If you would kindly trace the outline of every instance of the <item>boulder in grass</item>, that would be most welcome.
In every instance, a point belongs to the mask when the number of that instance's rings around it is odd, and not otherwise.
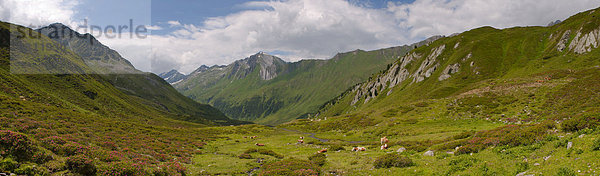
[[[428,150],[430,151],[427,151],[422,155],[427,156],[434,156],[434,151]]]

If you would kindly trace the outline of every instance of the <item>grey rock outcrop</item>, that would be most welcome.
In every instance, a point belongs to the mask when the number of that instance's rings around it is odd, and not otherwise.
[[[566,45],[568,42],[571,31],[569,30],[568,30],[564,32],[558,44],[557,45],[557,50],[562,52],[565,48],[566,50]]]
[[[450,65],[443,70],[442,73],[438,79],[440,81],[450,78],[452,74],[453,74],[459,71],[460,67],[460,65],[459,63],[455,63]]]
[[[446,46],[447,45],[443,45],[436,48],[435,47],[423,62],[422,62],[420,66],[417,70],[412,76],[413,78],[413,82],[418,82],[422,81],[426,78],[430,77],[433,72],[437,69],[438,65],[436,62],[437,61],[437,57],[443,52]]]
[[[580,29],[577,33],[575,37],[571,42],[569,45],[569,50],[574,52],[578,54],[582,54],[588,52],[590,52],[593,48],[597,48],[599,43],[600,43],[600,27],[594,30],[593,30],[586,34],[582,34]]]
[[[362,84],[356,86],[353,90],[353,92],[356,92],[355,96],[351,104],[353,105],[357,103],[361,98],[365,98],[365,103],[380,94],[383,90],[387,88],[391,88],[403,81],[409,78],[410,75],[408,70],[405,68],[408,64],[417,59],[421,58],[421,56],[415,53],[411,53],[401,58],[399,62],[395,63],[381,76],[369,81]]]

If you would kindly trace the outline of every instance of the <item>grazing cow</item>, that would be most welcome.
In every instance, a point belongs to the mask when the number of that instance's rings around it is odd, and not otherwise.
[[[323,153],[327,152],[327,148],[320,150],[316,153]]]
[[[258,143],[254,144],[257,146],[264,146],[264,144]]]
[[[385,144],[381,146],[381,150],[387,149],[389,147],[387,146],[389,145]]]
[[[354,151],[366,151],[366,148],[364,147],[355,147],[351,150]]]
[[[305,142],[302,140],[298,140],[299,145],[300,144],[303,144]]]
[[[390,142],[389,141],[385,135],[384,137],[380,139],[380,143],[382,144]]]

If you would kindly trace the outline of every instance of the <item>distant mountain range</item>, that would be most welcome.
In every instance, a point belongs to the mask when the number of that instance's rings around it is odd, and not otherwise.
[[[187,76],[181,73],[176,70],[170,70],[172,71],[160,73],[158,76],[162,78],[166,81],[171,84],[177,83],[177,82],[182,80],[186,78]]]
[[[386,66],[409,51],[419,46],[425,45],[441,37],[436,36],[415,44],[372,51],[364,51],[360,50],[344,53],[340,53],[328,60],[304,60],[296,62],[287,62],[277,57],[261,52],[225,66],[202,66],[180,80],[174,79],[173,75],[178,75],[173,71],[162,74],[166,79],[175,81],[174,87],[184,94],[199,102],[211,104],[232,118],[273,125],[299,118],[305,118],[316,112],[324,103],[343,92],[346,88],[366,80],[368,76],[386,68]],[[176,76],[180,78],[184,76]]]

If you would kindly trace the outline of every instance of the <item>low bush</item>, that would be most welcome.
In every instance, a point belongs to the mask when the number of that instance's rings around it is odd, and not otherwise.
[[[32,156],[36,149],[34,146],[32,141],[24,134],[7,130],[0,130],[0,151],[5,151],[1,154],[4,156],[9,155],[15,156],[17,160],[28,160]]]
[[[389,153],[391,154],[387,154],[377,157],[374,162],[374,167],[377,168],[381,168],[400,167],[407,167],[414,166],[413,162],[410,158],[399,155],[401,154],[395,153]]]
[[[460,155],[464,154],[477,153],[481,150],[485,148],[485,146],[480,144],[469,144],[464,146],[463,146],[459,148],[458,149],[455,153],[455,155]]]
[[[329,149],[331,151],[342,151],[346,149],[342,146],[340,145],[331,145]]]
[[[593,142],[592,147],[591,149],[595,151],[600,150],[600,138],[598,138]]]
[[[546,121],[538,124],[528,125],[508,125],[490,130],[478,132],[471,137],[468,141],[467,145],[460,148],[458,150],[455,154],[457,155],[471,153],[476,153],[484,149],[489,146],[493,146],[504,145],[512,147],[521,146],[525,146],[537,143],[545,140],[549,129],[553,129],[557,126],[551,121]]]
[[[477,159],[468,156],[466,157],[462,157],[451,160],[448,165],[449,165],[450,169],[449,172],[451,172],[447,175],[450,175],[455,172],[465,170],[475,165],[478,161]]]
[[[516,169],[517,167],[515,174],[518,174],[525,171],[529,169],[529,164],[526,162],[517,162],[515,165]]]
[[[84,155],[75,155],[73,156],[67,157],[66,163],[67,169],[68,169],[76,173],[78,173],[84,175],[93,175],[96,173],[97,169],[93,162],[93,160],[88,157]]]
[[[28,165],[22,165],[18,168],[14,170],[14,173],[18,175],[37,175],[35,176],[44,175],[50,175],[48,170],[44,167],[36,166],[37,165],[32,165],[26,164]]]
[[[586,114],[588,115],[584,115],[576,117],[566,120],[561,123],[562,130],[568,132],[573,132],[584,129],[588,128],[589,129],[594,129],[598,127],[600,127],[600,114]]]
[[[246,153],[243,153],[239,155],[238,158],[243,159],[253,159],[253,158],[250,154]]]
[[[560,140],[554,144],[555,149],[556,148],[565,147],[567,146],[569,140],[567,139],[562,139]]]
[[[577,175],[574,171],[569,168],[565,167],[562,167],[561,169],[560,167],[556,175],[559,176],[575,176]]]
[[[274,152],[274,151],[266,149],[247,149],[244,153],[248,154],[253,153],[257,153],[265,155],[273,156],[273,157],[281,159],[285,157],[284,156],[280,154]]]
[[[18,168],[18,162],[15,161],[11,158],[5,158],[1,160],[0,161],[0,173],[9,173],[13,171],[14,169]]]
[[[269,163],[265,164],[261,169],[259,176],[305,176],[320,175],[320,167],[316,164],[312,162],[298,159],[291,158],[283,160]]]
[[[318,153],[314,155],[308,157],[308,160],[320,166],[323,166],[326,162],[326,155],[322,153]]]
[[[100,175],[125,175],[129,176],[140,175],[149,175],[149,173],[144,170],[144,164],[142,163],[135,163],[128,161],[124,161],[120,162],[113,162],[103,166],[98,169],[99,176]]]

